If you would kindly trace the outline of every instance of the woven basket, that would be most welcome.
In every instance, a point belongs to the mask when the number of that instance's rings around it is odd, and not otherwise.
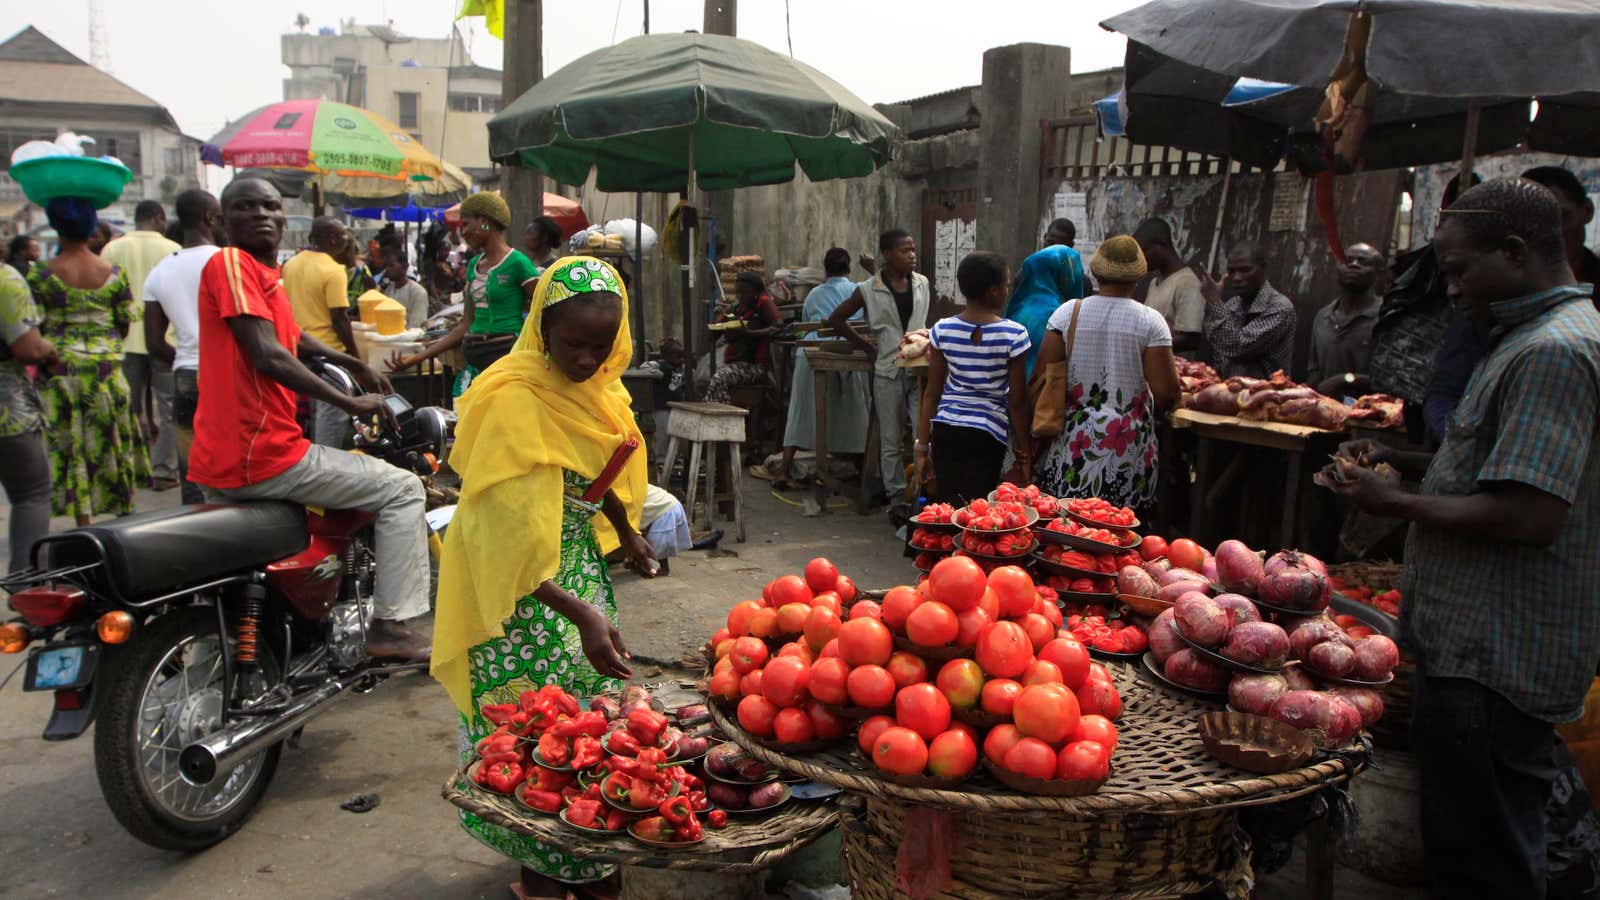
[[[1082,819],[1048,814],[956,813],[957,849],[950,857],[951,884],[934,897],[967,900],[1061,897],[1088,898],[1174,896],[1198,891],[1220,881],[1228,894],[1239,894],[1225,886],[1241,884],[1249,873],[1247,846],[1237,830],[1237,809],[1169,815],[1125,814]],[[854,900],[889,900],[906,896],[897,887],[896,856],[904,835],[906,807],[896,802],[871,798],[864,814],[844,829],[844,865]]]
[[[706,828],[703,842],[669,849],[658,849],[643,845],[626,833],[600,833],[572,826],[553,815],[530,813],[513,799],[480,789],[468,779],[465,767],[446,780],[441,792],[445,799],[485,821],[534,838],[579,858],[600,862],[644,867],[735,873],[765,870],[833,828],[839,821],[838,804],[828,801],[791,802],[767,817],[741,817],[722,829]]]

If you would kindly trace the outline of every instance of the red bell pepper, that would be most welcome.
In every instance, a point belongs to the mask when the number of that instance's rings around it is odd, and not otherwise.
[[[529,806],[540,811],[552,813],[560,811],[562,804],[562,798],[559,793],[529,789],[525,789],[522,793],[522,800]]]
[[[569,785],[560,791],[563,808],[569,806],[573,803],[583,798],[583,792],[575,785]]]
[[[529,775],[529,781],[535,790],[558,792],[571,785],[574,779],[573,773],[553,770],[540,766],[534,766],[532,771]]]
[[[617,756],[634,757],[639,753],[641,747],[638,741],[627,731],[619,729],[610,733],[606,741],[606,748],[613,754]]]
[[[703,828],[698,819],[691,813],[683,822],[674,826],[677,840],[685,842],[695,842],[701,840],[703,836]]]
[[[479,756],[488,764],[505,761],[520,761],[521,753],[516,735],[505,730],[505,725],[478,742],[475,748]]]
[[[643,839],[659,842],[671,842],[675,840],[676,832],[671,823],[662,816],[652,816],[641,820],[633,825],[633,832]]]
[[[597,801],[584,798],[580,798],[572,803],[566,810],[566,819],[573,825],[586,828],[604,828],[603,821],[598,821],[603,811],[601,803]]]
[[[675,773],[678,781],[682,786],[685,791],[705,791],[705,785],[703,781],[691,772],[686,769],[679,767],[674,767],[669,770]]]
[[[479,711],[481,716],[493,724],[498,725],[508,724],[515,713],[520,711],[519,705],[515,703],[493,704],[482,706]]]
[[[514,790],[523,777],[522,767],[514,762],[505,761],[480,767],[480,771],[483,775],[483,785],[493,791],[503,794],[509,794]]]
[[[567,741],[557,737],[552,732],[546,732],[540,738],[538,744],[539,755],[544,763],[553,766],[561,766],[566,765],[570,757],[571,749]]]
[[[663,732],[668,727],[668,721],[665,716],[647,707],[636,707],[627,716],[627,728],[642,746],[649,747],[656,745],[659,741]]]
[[[563,689],[556,685],[545,685],[539,689],[537,697],[542,700],[549,699],[560,712],[569,716],[575,716],[582,710],[575,699]]]
[[[728,821],[728,816],[725,810],[718,809],[709,811],[707,815],[708,822],[713,828],[718,829],[725,827]]]
[[[599,741],[594,737],[585,734],[581,734],[573,739],[571,765],[576,769],[586,769],[599,763],[604,757],[604,751]]]
[[[642,810],[657,808],[666,798],[666,791],[657,783],[640,779],[634,779],[627,801],[632,808]]]
[[[614,832],[620,832],[626,830],[630,821],[630,816],[622,811],[613,808],[607,811],[605,819],[605,827],[607,831]]]
[[[659,814],[675,825],[680,824],[693,815],[693,810],[687,797],[680,796],[666,799],[659,804],[658,809]]]
[[[693,810],[697,812],[706,812],[709,808],[709,802],[704,792],[699,790],[695,790],[687,792],[687,797]]]
[[[628,803],[633,783],[631,776],[621,772],[610,775],[604,782],[602,788],[605,799],[614,803],[623,804]]]
[[[559,737],[572,738],[580,735],[588,735],[597,738],[605,733],[606,722],[602,713],[592,712],[583,712],[576,716],[559,721],[551,730]]]

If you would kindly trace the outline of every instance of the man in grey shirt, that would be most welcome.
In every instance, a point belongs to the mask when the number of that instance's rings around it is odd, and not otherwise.
[[[428,317],[429,309],[427,290],[409,274],[409,263],[405,250],[386,248],[384,276],[380,286],[381,292],[406,308],[406,328],[419,328]]]
[[[1337,277],[1341,290],[1340,297],[1317,311],[1313,320],[1306,382],[1328,397],[1354,396],[1357,379],[1367,372],[1370,359],[1372,334],[1382,300],[1374,290],[1386,264],[1382,254],[1369,244],[1357,243],[1346,249],[1346,262],[1338,270]]]
[[[1225,378],[1236,376],[1267,378],[1276,370],[1289,370],[1292,360],[1296,315],[1292,302],[1267,282],[1265,254],[1259,244],[1247,243],[1232,249],[1227,258],[1227,283],[1235,294],[1224,299],[1220,284],[1208,278],[1201,284],[1207,307],[1204,324],[1206,336],[1215,357],[1215,368]]]

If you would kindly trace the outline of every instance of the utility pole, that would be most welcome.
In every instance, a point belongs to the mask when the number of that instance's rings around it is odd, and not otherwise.
[[[506,107],[542,79],[542,0],[505,0],[504,51],[502,81],[502,108]],[[543,177],[530,169],[514,165],[502,165],[501,170],[501,193],[512,210],[512,226],[506,237],[513,247],[520,246],[523,233],[529,222],[543,212]]]
[[[733,209],[734,196],[732,191],[703,192],[702,226],[709,219],[715,229],[711,236],[720,239],[728,253],[738,253],[750,248],[734,248],[732,239],[734,222]],[[737,0],[704,0],[703,33],[733,37],[737,35]]]

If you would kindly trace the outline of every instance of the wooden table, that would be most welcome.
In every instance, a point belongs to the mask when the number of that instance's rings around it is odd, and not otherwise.
[[[866,399],[868,404],[868,428],[861,470],[861,482],[855,509],[860,516],[868,513],[872,480],[869,467],[877,460],[879,438],[874,400],[870,380],[874,365],[874,359],[858,353],[843,353],[817,349],[803,349],[812,370],[815,399],[815,463],[817,471],[817,485],[815,496],[822,514],[828,514],[828,498],[840,486],[828,471],[828,401],[827,376],[831,373],[866,373],[870,378]]]
[[[913,422],[918,420],[924,395],[927,389],[929,364],[929,355],[926,353],[908,360],[896,357],[895,366],[912,373],[917,380],[917,388],[915,392],[916,406],[912,411]],[[914,447],[911,456],[913,462],[912,491],[913,498],[921,495],[923,487],[920,476],[920,471],[916,464]],[[915,439],[915,427],[912,435]]]
[[[1219,479],[1214,471],[1214,442],[1219,441],[1284,451],[1286,457],[1285,472],[1284,505],[1278,544],[1283,548],[1299,547],[1298,521],[1301,488],[1305,472],[1304,457],[1312,442],[1342,438],[1343,432],[1277,422],[1256,421],[1179,408],[1171,414],[1173,428],[1189,428],[1199,439],[1195,479],[1191,487],[1191,535],[1199,535],[1216,497],[1238,477],[1243,466],[1240,456]]]

